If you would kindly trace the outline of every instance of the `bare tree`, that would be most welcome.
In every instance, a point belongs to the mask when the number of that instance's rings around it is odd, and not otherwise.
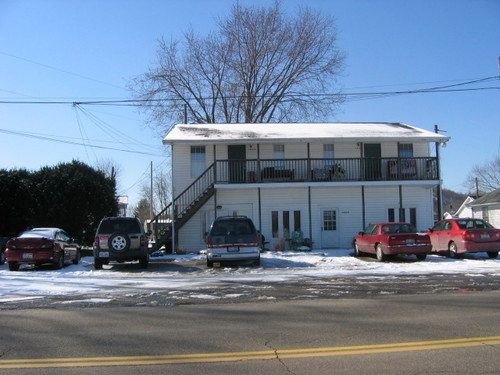
[[[98,159],[95,164],[95,168],[100,171],[105,175],[105,177],[109,178],[117,182],[117,178],[120,173],[120,169],[119,165],[114,162],[113,160],[109,159]]]
[[[492,160],[488,161],[481,165],[476,165],[473,167],[466,180],[465,185],[469,190],[471,192],[482,194],[487,193],[500,188],[500,156]]]
[[[343,100],[336,86],[336,79],[342,71],[345,57],[337,46],[337,32],[333,18],[325,16],[306,7],[298,9],[296,17],[287,17],[282,10],[280,1],[276,1],[272,8],[244,7],[237,3],[233,7],[230,16],[217,22],[218,31],[203,38],[190,31],[186,33],[184,42],[160,39],[156,65],[145,74],[135,79],[131,86],[134,92],[145,100],[143,108],[149,112],[151,121],[159,124],[164,132],[174,122],[183,122],[184,114],[188,123],[245,123],[320,120],[332,115]]]
[[[142,198],[138,203],[136,207],[134,207],[133,211],[133,215],[141,220],[142,223],[146,223],[150,218],[150,203],[148,199]]]
[[[169,171],[157,170],[153,176],[153,198],[152,211],[153,215],[158,214],[162,209],[166,207],[172,202],[171,187],[170,183],[171,179],[171,175]],[[144,184],[141,188],[141,199],[136,208],[136,210],[143,209],[147,206],[149,211],[143,213],[147,219],[150,219],[150,214],[151,188],[150,184]]]

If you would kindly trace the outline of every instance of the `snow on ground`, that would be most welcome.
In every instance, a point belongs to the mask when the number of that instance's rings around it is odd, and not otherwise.
[[[240,266],[236,267],[216,267],[212,269],[206,267],[204,255],[197,254],[181,255],[169,255],[151,258],[150,267],[145,270],[139,269],[138,264],[112,264],[99,271],[94,270],[92,257],[84,257],[78,265],[67,265],[62,270],[22,268],[19,272],[9,271],[7,264],[0,266],[0,304],[54,296],[98,295],[102,292],[102,298],[92,298],[91,303],[107,302],[114,293],[130,293],[163,291],[167,290],[173,295],[185,289],[199,288],[199,294],[190,296],[200,298],[210,298],[202,291],[208,287],[229,282],[235,283],[256,281],[281,282],[307,277],[326,278],[373,275],[383,277],[392,277],[398,275],[450,274],[500,276],[500,259],[490,259],[483,253],[469,254],[462,259],[452,259],[439,255],[429,255],[425,261],[417,261],[413,256],[399,257],[394,260],[381,263],[370,257],[354,258],[351,248],[342,250],[315,250],[308,252],[262,252],[261,267]],[[235,298],[240,295],[235,293],[224,298]]]

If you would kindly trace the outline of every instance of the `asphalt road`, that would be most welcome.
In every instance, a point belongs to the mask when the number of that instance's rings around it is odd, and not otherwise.
[[[500,374],[500,327],[497,320],[500,307],[500,291],[423,294],[391,295],[357,298],[327,298],[315,300],[294,300],[223,304],[208,304],[143,307],[138,306],[50,308],[3,310],[0,326],[0,374],[138,374],[246,374]]]

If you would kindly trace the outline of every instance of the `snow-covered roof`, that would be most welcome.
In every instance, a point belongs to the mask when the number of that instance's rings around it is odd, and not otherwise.
[[[473,207],[478,206],[492,205],[496,205],[500,204],[500,189],[497,189],[481,197],[470,203],[469,202],[469,206]]]
[[[309,142],[331,140],[337,142],[356,142],[413,141],[442,142],[449,141],[449,137],[402,123],[252,123],[248,124],[178,124],[173,127],[163,140],[163,144],[186,143],[224,143],[237,141],[242,143]]]

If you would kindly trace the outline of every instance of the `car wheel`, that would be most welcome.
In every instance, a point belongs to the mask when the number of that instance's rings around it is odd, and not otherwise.
[[[55,262],[55,268],[58,269],[62,269],[64,266],[64,254],[61,254],[58,260],[56,264]]]
[[[18,271],[19,269],[19,264],[12,262],[8,262],[9,270],[12,271]]]
[[[148,267],[149,261],[149,255],[146,255],[148,256],[139,259],[139,265],[141,269],[146,269]]]
[[[255,266],[260,266],[260,255],[259,258],[254,261],[253,264]]]
[[[99,258],[94,258],[94,266],[95,270],[101,270],[103,267],[103,263],[101,259]]]
[[[497,258],[499,252],[497,251],[491,251],[487,252],[488,257],[494,259],[492,258]]]
[[[213,268],[214,264],[214,262],[209,260],[207,257],[207,267],[212,268]]]
[[[459,257],[456,244],[454,242],[450,242],[449,246],[448,247],[448,254],[450,258],[457,258]]]
[[[416,254],[416,256],[417,260],[422,261],[426,259],[427,255],[426,253],[422,253],[420,254]]]
[[[121,252],[127,250],[130,246],[130,238],[125,234],[119,233],[115,233],[109,238],[108,243],[109,249],[110,249],[116,252]]]
[[[75,257],[72,262],[75,266],[76,265],[79,263],[81,256],[80,250],[77,250],[75,256]]]
[[[382,262],[386,260],[386,255],[383,253],[382,246],[381,244],[377,244],[376,247],[376,257],[379,262]]]

